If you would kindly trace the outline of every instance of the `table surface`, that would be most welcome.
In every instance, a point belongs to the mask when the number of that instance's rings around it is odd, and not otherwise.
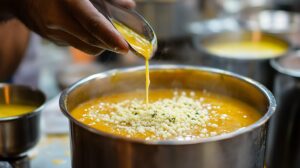
[[[71,168],[70,155],[69,138],[70,137],[66,134],[62,135],[46,135],[41,138],[41,140],[37,146],[31,151],[30,150],[29,156],[31,160],[31,168]]]

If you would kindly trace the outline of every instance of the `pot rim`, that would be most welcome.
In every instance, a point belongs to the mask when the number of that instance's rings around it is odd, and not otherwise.
[[[289,53],[284,57],[271,59],[269,63],[270,63],[271,67],[276,71],[282,74],[293,77],[298,78],[300,78],[300,72],[299,70],[295,70],[287,68],[284,67],[280,65],[279,61],[281,60],[279,59],[284,59],[290,57],[300,57],[300,50],[296,50],[298,51],[294,51]]]
[[[292,46],[290,42],[286,39],[282,37],[280,37],[274,33],[263,31],[259,31],[264,35],[265,35],[269,36],[273,38],[281,41],[287,45],[287,48],[285,52],[281,54],[276,55],[272,57],[253,58],[249,58],[231,57],[222,55],[218,55],[208,51],[203,45],[204,41],[208,40],[208,39],[216,37],[221,35],[232,34],[247,34],[255,31],[251,30],[244,29],[246,30],[241,29],[243,30],[233,31],[228,31],[213,33],[207,36],[203,37],[198,36],[194,36],[192,39],[192,44],[195,49],[199,52],[209,56],[211,57],[224,59],[229,60],[239,61],[243,62],[254,61],[267,61],[271,59],[278,58],[284,56],[292,50]]]
[[[0,83],[0,88],[9,87],[16,87],[26,89],[31,91],[32,92],[36,92],[41,95],[42,100],[43,98],[41,105],[38,106],[32,111],[31,112],[20,115],[8,117],[0,118],[0,123],[3,122],[11,121],[15,120],[24,119],[22,118],[27,118],[31,117],[40,113],[44,107],[46,102],[46,97],[44,93],[40,90],[29,86],[16,84]]]
[[[94,128],[88,126],[80,122],[71,116],[66,107],[66,101],[69,94],[79,86],[83,84],[96,78],[105,78],[109,76],[114,75],[118,73],[125,73],[144,70],[144,66],[140,66],[127,68],[122,68],[111,70],[104,72],[92,75],[81,80],[72,85],[63,91],[60,97],[59,104],[62,112],[69,120],[82,128],[99,135],[118,140],[122,140],[137,143],[152,145],[185,145],[201,143],[224,140],[240,135],[244,133],[249,132],[257,128],[266,123],[271,116],[275,112],[276,106],[276,102],[274,97],[270,91],[264,86],[258,82],[251,79],[231,72],[218,69],[214,68],[204,67],[199,67],[187,65],[151,65],[149,70],[167,70],[172,69],[193,70],[204,71],[216,74],[220,74],[234,77],[240,80],[240,81],[248,83],[253,86],[259,90],[265,95],[267,99],[269,104],[267,112],[262,116],[259,120],[245,128],[242,128],[232,132],[221,135],[201,139],[185,140],[181,141],[177,140],[156,140],[152,141],[140,139],[135,139],[103,132]]]

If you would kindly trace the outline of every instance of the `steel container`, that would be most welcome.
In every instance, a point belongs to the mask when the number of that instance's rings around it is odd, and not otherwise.
[[[299,104],[300,97],[300,51],[295,52],[291,52],[288,56],[272,60],[271,63],[272,66],[277,72],[274,83],[274,94],[278,102],[278,108],[276,113],[270,122],[270,131],[268,136],[268,140],[267,161],[268,168],[300,168],[300,103]]]
[[[0,83],[0,104],[7,104],[28,105],[37,107],[34,111],[21,115],[12,117],[0,118],[0,160],[8,160],[14,158],[18,158],[26,154],[27,151],[36,145],[40,137],[40,118],[42,107],[45,102],[45,97],[43,93],[38,90],[33,89],[25,86]]]
[[[200,62],[204,65],[222,69],[234,72],[239,74],[245,76],[249,77],[263,84],[269,88],[271,88],[273,85],[274,70],[271,67],[269,63],[270,60],[275,57],[279,57],[285,55],[290,49],[290,45],[287,41],[276,36],[270,33],[262,32],[261,36],[261,40],[265,39],[269,39],[274,40],[274,43],[281,43],[282,45],[286,45],[287,49],[285,54],[279,55],[274,55],[274,57],[268,58],[241,58],[231,57],[219,55],[212,53],[206,49],[206,46],[213,43],[225,43],[228,41],[240,41],[247,40],[251,39],[253,35],[253,31],[244,31],[240,30],[242,31],[217,33],[204,37],[193,37],[193,44],[194,48],[198,51],[199,55]]]
[[[175,39],[179,39],[187,37],[189,34],[185,27],[189,24],[196,21],[203,21],[209,19],[231,15],[238,13],[245,8],[262,8],[270,6],[270,0],[258,0],[260,1],[246,0],[241,1],[239,0],[136,0],[136,10],[140,13],[147,19],[154,29],[159,40],[160,41],[172,41]]]
[[[165,41],[171,41],[175,39],[179,39],[187,37],[187,33],[185,30],[185,25],[191,22],[199,19],[201,14],[201,6],[200,1],[196,0],[137,0],[136,3],[137,5],[136,10],[143,15],[150,24],[154,29],[158,39]]]
[[[171,65],[158,65],[150,67],[151,85],[150,89],[167,88],[182,88],[196,90],[205,90],[219,94],[229,96],[237,99],[248,104],[259,111],[262,115],[261,119],[249,126],[231,133],[203,139],[178,141],[179,140],[167,140],[151,141],[136,139],[132,139],[106,133],[95,129],[83,124],[72,117],[71,113],[74,108],[88,100],[110,94],[131,91],[138,89],[144,89],[145,85],[145,76],[144,67],[140,67],[114,70],[94,75],[83,79],[67,89],[62,94],[60,100],[60,106],[62,111],[70,121],[71,141],[72,168],[96,168],[100,167],[105,168],[221,168],[262,168],[264,164],[267,127],[267,123],[274,111],[276,105],[275,100],[271,93],[262,85],[250,79],[226,71],[202,67]]]

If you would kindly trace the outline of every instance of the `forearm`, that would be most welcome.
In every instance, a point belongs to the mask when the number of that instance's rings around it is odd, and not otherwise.
[[[11,19],[11,20],[4,24],[0,24],[0,36],[3,42],[4,41],[6,42],[4,43],[0,43],[0,82],[6,80],[12,76],[15,71],[18,67],[23,57],[25,52],[28,45],[29,35],[29,31],[21,22],[16,19]]]

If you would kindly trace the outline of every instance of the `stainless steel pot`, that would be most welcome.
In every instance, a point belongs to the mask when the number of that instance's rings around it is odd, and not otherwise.
[[[85,125],[73,118],[70,114],[75,107],[88,100],[107,94],[136,90],[137,89],[144,89],[144,67],[114,70],[103,73],[93,75],[78,82],[64,91],[61,96],[60,101],[60,106],[62,111],[68,118],[70,122],[72,158],[72,168],[96,168],[100,167],[105,168],[221,168],[262,168],[264,164],[266,134],[267,132],[267,121],[273,113],[276,105],[275,100],[271,93],[262,85],[250,79],[228,72],[216,69],[187,66],[169,65],[151,66],[151,89],[162,88],[174,88],[201,89],[236,98],[250,105],[259,111],[264,116],[255,123],[247,127],[231,133],[204,139],[185,141],[166,140],[162,141],[155,141],[137,140],[109,134],[102,132]]]
[[[268,168],[300,168],[300,106],[299,102],[300,96],[300,51],[296,52],[291,52],[288,56],[272,60],[271,63],[272,67],[276,70],[277,73],[275,78],[274,87],[274,92],[275,96],[278,101],[278,108],[276,113],[270,122],[270,131],[268,137],[267,164]]]
[[[234,72],[251,78],[263,84],[269,88],[272,88],[273,83],[274,71],[269,64],[270,58],[236,58],[225,56],[219,55],[209,52],[206,48],[207,45],[213,43],[217,43],[221,42],[225,43],[228,41],[236,41],[249,40],[252,36],[252,31],[238,31],[236,32],[226,32],[218,33],[201,38],[195,36],[193,39],[193,44],[194,48],[198,51],[199,55],[199,61],[204,65],[222,69]],[[267,38],[272,39],[283,44],[287,46],[286,53],[281,56],[289,52],[290,48],[290,44],[285,40],[273,35],[273,34],[262,32],[262,39]],[[279,57],[282,55],[278,55],[273,57]]]
[[[40,116],[43,104],[45,103],[45,97],[43,93],[38,90],[35,90],[26,86],[14,85],[0,83],[0,104],[13,104],[30,105],[38,107],[35,111],[23,115],[17,116],[4,118],[0,118],[0,160],[5,160],[19,157],[25,155],[27,151],[36,145],[39,139],[40,135]]]

